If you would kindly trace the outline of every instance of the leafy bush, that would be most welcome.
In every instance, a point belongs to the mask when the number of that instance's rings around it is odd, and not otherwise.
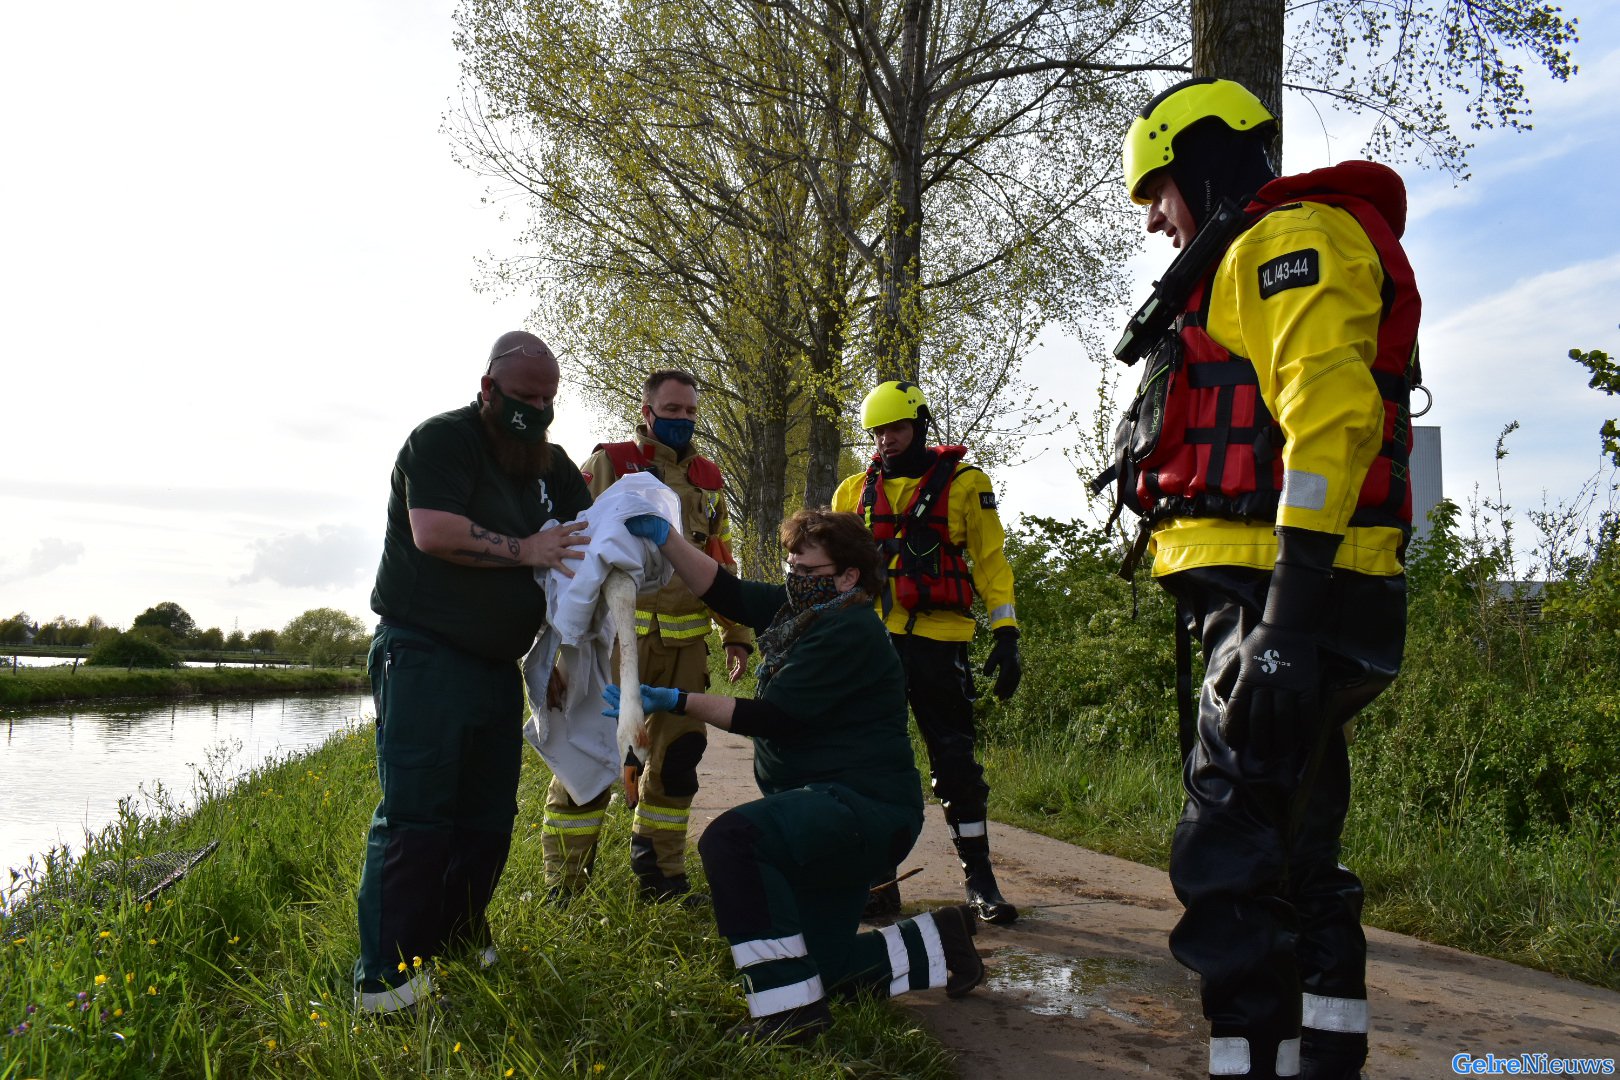
[[[120,633],[98,644],[86,662],[91,665],[151,668],[178,668],[181,664],[179,656],[171,649],[142,635],[130,633]]]

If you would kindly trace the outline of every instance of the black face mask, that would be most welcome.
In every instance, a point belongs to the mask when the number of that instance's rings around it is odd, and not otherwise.
[[[498,428],[516,440],[527,443],[537,443],[543,441],[550,424],[555,419],[552,404],[536,407],[508,395],[498,384],[494,382],[493,387],[501,397],[498,419]]]

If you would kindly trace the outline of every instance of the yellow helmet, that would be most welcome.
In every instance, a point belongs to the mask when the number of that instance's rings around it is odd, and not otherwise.
[[[874,388],[864,399],[861,407],[863,429],[868,430],[893,422],[906,419],[927,421],[929,415],[925,399],[919,387],[912,383],[901,381],[887,381]]]
[[[1236,132],[1258,131],[1276,120],[1252,92],[1235,81],[1205,77],[1186,80],[1175,85],[1150,100],[1131,124],[1123,143],[1124,177],[1133,202],[1144,206],[1151,201],[1140,194],[1141,186],[1150,173],[1171,163],[1174,157],[1174,141],[1181,133],[1194,124],[1210,118],[1219,119]]]

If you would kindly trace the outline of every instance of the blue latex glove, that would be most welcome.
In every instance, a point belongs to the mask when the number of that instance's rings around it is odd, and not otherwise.
[[[640,690],[643,712],[649,715],[655,712],[668,712],[675,708],[679,697],[679,690],[675,688],[650,686],[642,683]],[[609,684],[603,688],[603,699],[609,706],[602,715],[618,719],[621,700],[621,689],[616,685]]]
[[[670,527],[667,521],[661,517],[653,514],[646,514],[628,518],[625,522],[625,528],[632,535],[650,540],[655,545],[662,546],[669,537]]]

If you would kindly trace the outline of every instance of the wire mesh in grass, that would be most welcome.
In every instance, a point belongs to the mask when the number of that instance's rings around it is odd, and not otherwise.
[[[164,892],[214,853],[220,842],[215,840],[200,848],[170,851],[100,862],[81,875],[36,884],[21,903],[14,907],[4,924],[7,936],[27,934],[34,927],[57,921],[65,912],[84,909],[101,910],[116,897],[128,891],[137,903],[144,903]]]

